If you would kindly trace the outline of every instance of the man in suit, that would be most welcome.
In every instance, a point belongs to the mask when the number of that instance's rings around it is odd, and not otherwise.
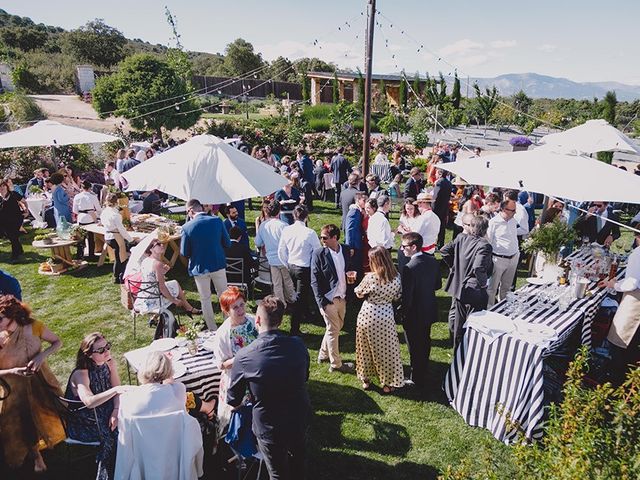
[[[362,191],[358,188],[359,182],[359,177],[356,173],[351,173],[348,177],[348,187],[343,190],[340,195],[340,201],[342,212],[341,228],[344,229],[345,223],[345,219],[348,212],[349,208],[355,201],[355,196],[357,192]]]
[[[242,243],[242,238],[245,233],[238,226],[230,227],[229,233],[230,237],[230,246],[225,249],[225,254],[227,259],[243,259],[243,278],[241,278],[239,274],[234,274],[227,271],[227,281],[231,283],[245,283],[249,284],[252,276],[251,269],[257,269],[257,258],[252,253],[248,244]]]
[[[441,286],[441,280],[438,262],[433,255],[422,252],[422,245],[423,241],[421,235],[415,232],[403,234],[401,247],[406,257],[411,257],[401,271],[402,288],[403,326],[410,355],[411,373],[410,380],[420,389],[424,391],[427,385],[427,376],[428,364],[431,347],[431,326],[437,319],[437,306],[435,293]]]
[[[297,151],[297,159],[302,175],[302,185],[305,197],[305,204],[311,213],[313,210],[313,186],[315,178],[313,172],[313,162],[303,149]]]
[[[335,186],[335,207],[337,208],[341,205],[340,200],[340,196],[343,183],[348,180],[348,176],[351,172],[352,168],[349,162],[343,155],[344,151],[344,147],[340,146],[337,150],[336,155],[331,160],[330,169],[333,175]]]
[[[423,187],[422,173],[418,167],[413,167],[410,171],[410,178],[406,183],[405,188],[403,194],[404,199],[411,198],[416,199]]]
[[[226,207],[226,217],[223,223],[229,234],[232,227],[237,227],[241,230],[243,234],[240,241],[248,247],[249,247],[249,240],[247,227],[245,221],[239,218],[239,212],[236,206],[232,204],[228,204]]]
[[[339,350],[339,335],[344,323],[346,311],[346,297],[347,291],[346,272],[352,270],[349,249],[339,243],[340,231],[336,225],[330,224],[322,227],[320,239],[323,246],[313,252],[311,267],[311,286],[321,314],[326,324],[326,331],[319,350],[318,363],[329,361],[331,372],[354,373],[353,363],[342,361]]]
[[[436,169],[436,180],[432,194],[433,195],[432,210],[437,215],[440,220],[440,226],[437,241],[438,246],[441,247],[444,243],[445,234],[449,212],[450,203],[453,186],[445,174],[446,172],[441,169]]]
[[[606,220],[608,219],[619,222],[618,216],[610,209],[607,202],[597,201],[592,203],[588,210],[589,213],[581,215],[575,222],[575,228],[581,236],[587,236],[590,242],[596,242],[605,246],[610,246],[616,239],[620,237],[620,231],[619,226]]]
[[[485,310],[489,301],[487,292],[488,280],[493,271],[492,246],[485,237],[490,222],[484,217],[466,213],[463,217],[463,232],[441,249],[443,261],[449,266],[450,270],[445,289],[451,296],[451,307],[449,313],[449,327],[455,349],[461,341],[463,336],[463,326],[469,314],[476,311]]]
[[[211,300],[211,283],[213,282],[218,298],[227,289],[226,266],[226,259],[224,248],[230,247],[230,240],[229,235],[220,218],[207,215],[201,203],[196,199],[190,199],[187,204],[187,213],[190,219],[182,228],[181,255],[189,259],[188,272],[193,277],[201,299],[203,314],[207,327],[211,330],[217,330]]]
[[[309,377],[309,354],[300,337],[289,336],[278,330],[284,313],[284,305],[276,296],[270,295],[262,300],[256,310],[255,321],[259,334],[256,340],[236,354],[231,373],[231,379],[226,400],[229,405],[239,407],[242,403],[249,389],[254,403],[252,411],[252,429],[256,437],[259,450],[265,463],[271,479],[297,479],[304,480],[307,431],[311,410],[306,384]]]
[[[351,249],[351,255],[353,268],[360,275],[362,272],[362,258],[363,240],[364,232],[362,226],[362,222],[364,214],[364,209],[367,198],[366,192],[357,192],[355,196],[355,203],[350,206],[345,222],[345,245]]]

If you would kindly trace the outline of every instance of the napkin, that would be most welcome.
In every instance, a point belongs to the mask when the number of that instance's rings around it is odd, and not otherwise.
[[[557,332],[551,327],[544,325],[532,323],[520,320],[513,320],[515,330],[510,334],[515,338],[520,339],[528,343],[534,344],[539,346],[545,348],[558,339]]]
[[[499,313],[491,311],[482,311],[471,313],[463,327],[467,327],[472,328],[482,335],[485,340],[490,344],[502,335],[514,331],[514,322],[508,317]]]

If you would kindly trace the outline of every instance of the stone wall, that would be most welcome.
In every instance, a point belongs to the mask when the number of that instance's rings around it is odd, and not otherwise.
[[[0,83],[3,88],[7,91],[14,91],[15,87],[13,83],[11,75],[12,71],[11,67],[7,64],[3,63],[0,63]]]

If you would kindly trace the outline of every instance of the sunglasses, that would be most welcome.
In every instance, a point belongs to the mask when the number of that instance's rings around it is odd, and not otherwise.
[[[503,210],[513,213],[517,212],[516,211],[515,209],[510,209],[506,208]]]
[[[411,247],[415,244],[402,244],[400,248],[402,249],[406,249]]]
[[[112,346],[111,342],[108,342],[105,346],[92,350],[92,353],[104,354],[106,351],[110,351]]]
[[[320,238],[322,240],[327,240],[331,238],[332,237],[330,237],[326,235],[321,235]]]

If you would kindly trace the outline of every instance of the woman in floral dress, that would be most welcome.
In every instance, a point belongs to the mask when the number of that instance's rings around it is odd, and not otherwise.
[[[248,345],[256,339],[258,334],[255,324],[255,319],[251,316],[246,315],[245,304],[245,296],[239,288],[231,286],[220,297],[220,305],[224,313],[229,315],[216,332],[214,339],[214,355],[216,364],[222,373],[220,382],[217,413],[218,417],[218,435],[222,436],[231,419],[232,407],[226,403],[226,397],[231,379],[230,375],[236,353],[242,348]]]
[[[384,393],[390,393],[404,385],[404,378],[398,337],[395,324],[392,302],[399,299],[401,295],[401,280],[388,251],[381,246],[372,248],[369,252],[369,262],[372,271],[365,276],[360,284],[354,290],[357,297],[365,299],[357,318],[356,333],[356,373],[362,384],[363,389],[367,390],[371,389],[371,378],[377,374]]]

